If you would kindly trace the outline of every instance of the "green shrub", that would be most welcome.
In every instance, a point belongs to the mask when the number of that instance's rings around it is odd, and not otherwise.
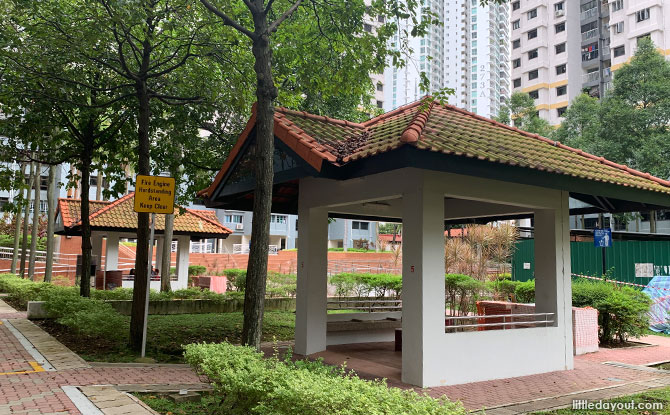
[[[380,415],[384,414],[447,415],[465,414],[465,410],[460,403],[451,402],[445,398],[434,399],[414,391],[388,387],[384,381],[372,381],[362,380],[352,373],[345,373],[345,369],[327,366],[320,362],[299,361],[293,362],[288,358],[281,360],[275,357],[265,359],[262,354],[248,347],[236,346],[227,343],[215,344],[194,344],[186,346],[185,360],[200,373],[209,377],[215,388],[214,393],[222,400],[218,413],[235,414],[257,414],[288,415],[298,414],[321,415]]]
[[[127,318],[121,315],[109,304],[96,299],[81,297],[73,290],[51,290],[44,293],[42,298],[45,302],[44,309],[55,316],[57,322],[85,335],[102,337],[109,336],[115,336],[118,332],[123,332],[127,323]]]
[[[529,280],[527,281],[518,283],[515,288],[515,297],[517,302],[524,303],[533,303],[535,300],[535,280]]]
[[[330,276],[330,283],[335,286],[336,295],[343,297],[347,296],[362,297],[367,297],[373,294],[375,298],[380,298],[388,296],[393,296],[400,298],[402,287],[402,276],[394,274],[356,273],[341,273]]]
[[[464,314],[470,311],[476,311],[476,302],[479,298],[482,291],[486,289],[485,284],[467,275],[461,274],[445,274],[445,287],[446,301],[449,306],[451,316],[457,313]]]
[[[297,278],[295,274],[283,274],[275,272],[269,272],[267,277],[266,290],[266,296],[271,297],[295,297],[297,289]]]
[[[487,282],[486,287],[492,292],[497,295],[502,297],[507,300],[514,294],[515,296],[517,286],[521,283],[518,281],[514,281],[504,278],[499,278],[492,281]]]
[[[572,284],[572,304],[576,307],[591,307],[598,310],[599,330],[599,338],[602,345],[614,342],[623,342],[632,337],[637,338],[646,333],[649,325],[649,312],[651,304],[651,299],[641,291],[631,287],[622,286],[602,281],[575,280]],[[519,284],[516,289],[517,302],[535,302],[535,281],[531,280]]]
[[[14,243],[14,236],[5,234],[0,234],[0,247],[13,247]],[[46,251],[46,237],[38,237],[37,244],[37,251]],[[30,246],[31,242],[32,235],[28,234],[28,246]]]
[[[206,272],[206,267],[201,265],[189,265],[188,268],[188,276],[200,276],[205,274]]]
[[[246,269],[227,269],[222,272],[227,279],[227,289],[240,292],[244,292],[246,285]]]

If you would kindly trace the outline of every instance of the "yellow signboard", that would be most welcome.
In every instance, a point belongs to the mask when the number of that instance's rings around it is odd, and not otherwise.
[[[135,212],[141,212],[167,214],[172,214],[174,211],[175,189],[175,179],[170,177],[137,175],[136,180],[134,202],[134,208]]]

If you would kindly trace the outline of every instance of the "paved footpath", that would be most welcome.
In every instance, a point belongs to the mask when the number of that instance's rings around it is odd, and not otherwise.
[[[89,364],[25,318],[25,313],[15,311],[0,299],[0,415],[13,414],[149,414],[153,412],[125,391],[172,391],[182,389],[203,390],[209,387],[186,365],[141,365]],[[470,410],[475,411],[486,407],[486,415],[513,415],[569,405],[573,399],[606,399],[670,385],[670,372],[653,370],[643,365],[670,360],[670,337],[649,336],[640,340],[653,346],[630,349],[601,349],[601,352],[575,357],[575,370],[435,388],[424,390],[432,396],[446,396],[453,400],[459,400]],[[405,388],[409,386],[391,380],[388,384]],[[355,357],[349,361],[348,367],[355,368]],[[505,351],[498,351],[503,359]]]
[[[120,367],[113,365],[96,367],[89,364],[25,318],[25,313],[16,312],[0,300],[0,415],[13,414],[147,414],[154,413],[121,390],[142,390],[149,389],[176,390],[184,388],[200,389],[205,386],[191,369],[183,365],[163,365],[156,367]]]

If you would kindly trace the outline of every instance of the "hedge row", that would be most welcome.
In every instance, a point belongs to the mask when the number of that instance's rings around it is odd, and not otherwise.
[[[285,274],[269,271],[267,276],[266,293],[266,297],[295,297],[297,288],[297,279],[295,274]],[[227,286],[228,290],[240,292],[244,292],[246,287],[246,269],[227,269],[220,272],[227,278]]]
[[[0,274],[0,292],[8,293],[8,300],[17,308],[26,309],[28,301],[46,301],[47,297],[52,298],[52,295],[79,296],[79,287],[65,287],[43,282],[35,282],[27,279],[23,279],[13,274]],[[196,288],[190,288],[166,292],[159,292],[152,290],[150,294],[150,300],[199,299],[222,301],[238,296],[234,293],[220,294]],[[91,290],[91,298],[98,300],[132,300],[133,290],[126,288],[117,288],[113,290]]]
[[[193,344],[186,346],[185,359],[199,374],[206,375],[214,385],[214,393],[221,398],[221,406],[215,413],[235,414],[282,415],[306,414],[313,415],[383,415],[407,414],[416,415],[463,415],[467,412],[460,403],[451,402],[445,398],[434,399],[411,390],[403,390],[387,386],[385,382],[362,380],[351,372],[346,373],[344,369],[325,365],[321,362],[300,361],[292,362],[289,356],[282,360],[277,357],[264,358],[262,354],[251,348],[223,343],[219,344]]]

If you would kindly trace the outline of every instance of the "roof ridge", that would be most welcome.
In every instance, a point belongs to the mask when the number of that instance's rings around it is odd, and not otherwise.
[[[133,191],[116,200],[111,202],[106,206],[94,212],[89,215],[89,222],[93,220],[93,219],[110,210],[115,206],[120,204],[124,202],[131,197],[136,193]],[[82,217],[79,221],[72,226],[75,226],[82,223]]]
[[[305,111],[299,111],[290,109],[283,107],[276,107],[275,112],[279,112],[291,114],[303,117],[304,118],[331,123],[342,125],[354,128],[359,128],[363,129],[366,128],[363,124],[335,118],[331,118],[326,116],[318,115],[309,113]]]
[[[196,213],[196,209],[184,208],[186,211],[210,223],[221,228],[226,231],[227,231],[231,233],[234,232],[228,228],[224,225],[217,221],[214,221],[197,212]],[[207,210],[202,210],[205,211]]]
[[[419,111],[415,115],[413,119],[403,132],[400,138],[401,143],[416,143],[419,139],[422,133],[432,109],[435,104],[435,100],[429,103],[427,108],[419,108]]]
[[[428,96],[421,98],[421,99],[405,105],[399,107],[393,110],[372,118],[366,121],[362,124],[367,128],[372,124],[387,119],[415,106],[422,104],[425,99],[430,96]]]
[[[509,125],[482,116],[449,104],[441,104],[447,108],[456,111],[473,118],[488,122],[492,124],[521,134],[530,138],[534,138],[546,143],[562,149],[570,151],[581,156],[598,162],[602,164],[622,170],[632,175],[646,179],[670,188],[670,181],[659,178],[647,173],[613,162],[602,157],[591,154],[580,149],[576,149],[545,137],[535,133],[531,133]]]

